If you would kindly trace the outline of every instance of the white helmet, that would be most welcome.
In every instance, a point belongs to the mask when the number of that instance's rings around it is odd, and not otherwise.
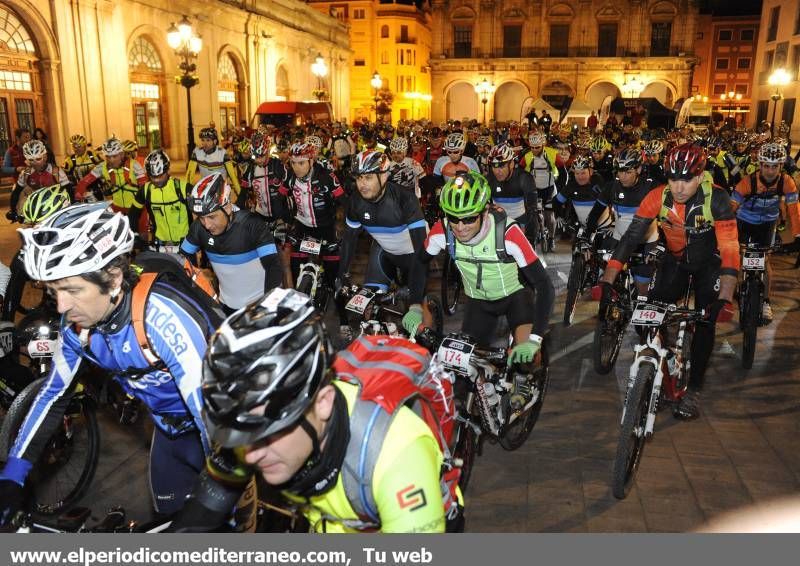
[[[124,148],[121,141],[114,137],[112,137],[102,144],[101,149],[106,156],[112,156],[124,153]]]
[[[47,149],[45,145],[42,141],[34,139],[25,143],[23,147],[23,155],[26,160],[35,160],[47,156]]]
[[[389,144],[389,151],[393,152],[397,151],[405,153],[408,149],[408,142],[407,138],[403,137],[396,137],[391,140]]]
[[[529,134],[528,141],[530,146],[544,146],[547,141],[547,137],[545,133],[539,132],[533,132]]]
[[[26,271],[33,280],[51,281],[84,274],[99,270],[116,257],[130,252],[133,248],[134,236],[130,229],[127,217],[111,211],[106,202],[71,206],[54,214],[37,227],[17,230],[22,234],[24,245],[24,262]]]
[[[444,151],[462,151],[465,149],[467,141],[465,137],[462,133],[456,132],[448,135],[443,145]]]
[[[323,143],[321,137],[314,135],[309,135],[304,138],[305,143],[310,144],[319,152],[322,148]]]

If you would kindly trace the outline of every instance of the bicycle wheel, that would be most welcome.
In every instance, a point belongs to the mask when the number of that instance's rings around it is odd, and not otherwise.
[[[454,260],[448,254],[444,262],[442,273],[441,286],[441,297],[444,308],[448,315],[455,314],[460,297],[462,285],[460,274]]]
[[[743,335],[742,358],[742,367],[745,369],[751,369],[753,364],[757,341],[757,330],[759,325],[763,298],[760,286],[752,280],[745,282],[745,288],[742,292],[740,299],[744,301],[743,308],[744,317],[741,323]]]
[[[608,374],[614,366],[622,344],[626,324],[622,317],[621,312],[617,311],[616,314],[619,318],[610,320],[604,320],[599,317],[595,327],[593,342],[593,357],[595,372],[602,375]],[[618,307],[610,307],[606,317],[608,319],[611,309],[615,309]]]
[[[454,459],[460,461],[460,467],[459,486],[463,494],[466,492],[471,476],[472,469],[479,449],[479,438],[476,434],[471,424],[461,422],[456,430],[455,443],[453,453]]]
[[[70,401],[60,425],[45,447],[38,461],[33,467],[28,479],[34,494],[34,509],[38,514],[49,515],[56,514],[75,503],[84,495],[94,476],[99,458],[99,431],[94,407],[88,399],[81,395],[75,395]],[[29,385],[17,396],[0,428],[0,454],[4,460],[45,379],[40,378]]]
[[[313,280],[310,274],[301,273],[297,282],[296,286],[296,290],[310,297],[313,284]]]
[[[644,432],[648,411],[650,395],[656,372],[654,365],[648,362],[643,362],[640,366],[632,388],[626,394],[624,419],[622,423],[614,463],[612,489],[614,496],[619,499],[623,499],[628,495],[637,471],[646,440]]]
[[[512,451],[518,449],[527,440],[537,421],[541,412],[549,383],[549,355],[547,347],[547,339],[544,340],[540,353],[540,360],[536,367],[531,385],[538,393],[537,400],[511,423],[503,428],[498,440],[504,450]]]
[[[576,253],[573,256],[567,283],[567,288],[563,321],[564,325],[568,326],[572,323],[577,302],[585,276],[586,266],[586,261],[582,253]]]

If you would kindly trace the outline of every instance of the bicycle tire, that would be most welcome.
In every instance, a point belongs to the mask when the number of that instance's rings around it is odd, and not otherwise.
[[[751,280],[746,284],[745,289],[742,294],[744,298],[744,319],[742,322],[743,342],[742,347],[742,367],[745,369],[751,369],[753,365],[757,341],[757,330],[759,325],[763,300],[761,287],[755,282]]]
[[[441,297],[444,308],[448,315],[455,314],[462,290],[462,284],[459,272],[452,257],[448,254],[444,262],[442,271],[441,288]]]
[[[460,422],[456,432],[456,438],[453,450],[453,458],[461,461],[459,479],[458,483],[463,495],[466,492],[479,447],[479,438],[476,434],[471,424]]]
[[[313,285],[313,281],[312,276],[304,273],[301,273],[296,284],[296,290],[310,297],[311,292]]]
[[[649,408],[650,394],[657,370],[651,362],[642,362],[639,367],[638,372],[632,387],[626,394],[625,407],[625,416],[621,426],[614,463],[612,485],[613,496],[619,499],[624,499],[629,493],[639,466],[646,441],[644,433],[644,428]]]
[[[517,418],[513,423],[502,430],[498,440],[502,448],[508,451],[513,451],[522,446],[530,435],[540,415],[546,395],[550,380],[549,369],[549,355],[547,345],[547,337],[542,344],[540,361],[535,370],[535,377],[534,382],[539,391],[539,396],[536,402],[527,410],[526,414]]]
[[[74,396],[65,412],[65,418],[50,440],[30,475],[28,482],[33,488],[33,508],[36,513],[43,515],[54,515],[78,502],[83,496],[91,483],[95,474],[99,458],[99,430],[94,406],[82,396]],[[71,425],[80,426],[82,422],[86,432],[86,451],[78,477],[66,488],[55,487],[55,497],[47,497],[43,495],[46,480],[54,480],[53,474],[39,474],[44,471],[45,460],[58,454],[54,443],[64,442],[68,446],[72,444],[75,437],[74,433],[67,437],[64,423],[67,418],[72,419]],[[28,385],[14,400],[0,428],[0,456],[5,460],[15,437],[45,380],[41,377]],[[74,454],[69,448],[63,449],[68,452],[67,459],[71,460]],[[64,462],[61,462],[60,466],[63,471]]]
[[[573,254],[567,285],[563,322],[565,326],[571,325],[573,320],[577,302],[585,276],[586,265],[586,261],[582,253]]]
[[[613,321],[603,320],[599,317],[595,327],[593,342],[593,359],[595,372],[601,375],[608,374],[613,368],[620,351],[624,335],[626,324],[620,320]]]

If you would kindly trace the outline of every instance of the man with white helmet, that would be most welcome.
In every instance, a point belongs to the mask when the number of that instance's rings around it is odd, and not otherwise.
[[[97,179],[102,179],[111,194],[113,210],[126,213],[131,207],[140,187],[147,181],[142,168],[131,169],[125,165],[126,157],[122,142],[115,137],[111,137],[101,147],[106,159],[97,165],[79,181],[75,191],[75,201],[82,201],[87,198],[87,190]]]
[[[458,172],[474,171],[480,173],[480,168],[473,158],[465,156],[464,153],[467,141],[464,135],[460,131],[447,136],[443,145],[444,155],[439,158],[434,165],[433,176],[441,179],[440,185],[449,180],[454,178]]]
[[[201,128],[199,135],[200,145],[195,147],[187,167],[185,182],[191,186],[196,182],[196,174],[203,178],[211,174],[218,173],[224,177],[232,189],[234,202],[238,199],[240,188],[236,165],[224,148],[220,147],[217,130],[213,127]]]
[[[150,457],[150,483],[156,512],[170,514],[180,509],[211,449],[202,416],[201,367],[207,340],[222,318],[209,298],[181,278],[165,276],[169,268],[146,277],[129,262],[134,238],[125,216],[108,210],[106,202],[69,207],[57,213],[37,227],[20,230],[24,243],[25,268],[32,279],[44,281],[62,317],[52,370],[22,424],[0,476],[0,524],[11,518],[24,502],[23,489],[26,478],[61,420],[79,380],[75,378],[84,359],[108,372],[130,394],[148,406],[155,426]],[[143,305],[133,298],[133,289],[145,281],[151,284]]]
[[[537,195],[532,176],[516,163],[514,151],[506,142],[493,147],[488,153],[488,171],[486,178],[488,185],[491,190],[491,200],[505,210],[507,217],[516,221],[525,230],[527,228],[528,237],[534,240],[537,230],[536,221]]]
[[[40,188],[55,185],[60,185],[68,190],[70,183],[65,171],[61,168],[48,163],[48,150],[44,143],[39,140],[30,140],[22,147],[27,166],[20,174],[10,197],[10,208],[12,213],[16,213],[18,217],[22,215],[22,207],[27,196],[34,191]]]
[[[419,185],[419,179],[425,176],[425,171],[421,164],[407,155],[408,151],[408,139],[400,136],[391,140],[389,144],[390,170],[390,180],[402,186],[413,189],[418,199],[421,195]]]
[[[556,194],[556,180],[559,175],[557,162],[558,158],[556,149],[546,146],[548,136],[543,132],[534,131],[528,135],[529,151],[523,155],[522,160],[523,168],[533,176],[538,198],[538,206],[543,209],[545,223],[550,235],[550,241],[546,243],[546,249],[552,249],[555,229],[555,219],[553,211],[553,200]]]
[[[795,238],[791,248],[800,249],[800,206],[798,202],[798,192],[794,179],[782,170],[787,157],[786,147],[779,143],[767,143],[762,145],[758,152],[759,170],[743,178],[734,189],[731,200],[736,214],[740,243],[754,243],[765,246],[773,245],[775,238],[775,232],[781,200],[785,201]],[[769,296],[772,271],[768,255],[767,258],[767,287],[762,310],[762,318],[769,323],[773,317]]]

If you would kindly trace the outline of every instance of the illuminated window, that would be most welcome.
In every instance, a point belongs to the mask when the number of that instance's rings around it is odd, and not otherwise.
[[[144,37],[142,35],[134,41],[129,52],[129,68],[134,69],[142,67],[147,70],[155,72],[163,72],[163,66],[160,58],[153,44]]]
[[[157,84],[143,83],[131,83],[131,94],[132,98],[141,99],[159,99],[159,87]]]
[[[35,54],[36,50],[33,42],[28,32],[20,21],[15,15],[0,7],[0,45],[6,50],[21,53]]]
[[[2,70],[0,73],[0,89],[7,90],[32,91],[32,86],[31,76],[29,73],[9,71]]]

